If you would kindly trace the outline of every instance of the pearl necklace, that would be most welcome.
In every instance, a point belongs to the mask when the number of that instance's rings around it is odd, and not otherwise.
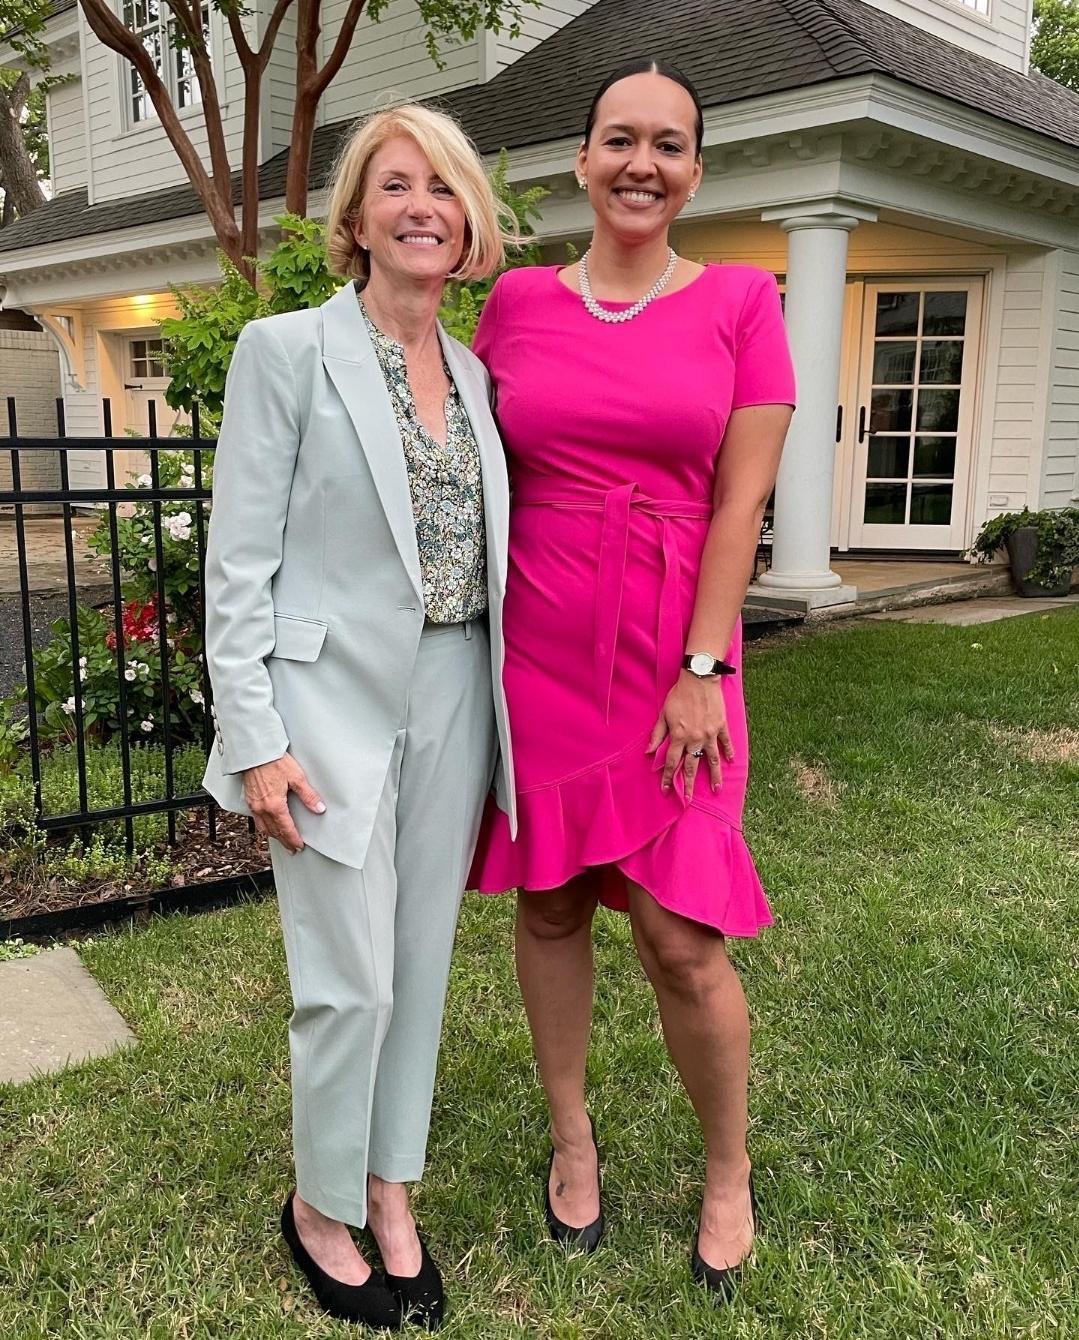
[[[673,248],[669,248],[669,259],[666,269],[653,286],[636,302],[630,307],[622,311],[612,312],[601,307],[593,295],[589,279],[587,265],[590,249],[582,257],[579,266],[579,284],[583,303],[591,315],[598,320],[609,323],[624,323],[640,315],[651,302],[661,294],[671,280],[679,258]]]

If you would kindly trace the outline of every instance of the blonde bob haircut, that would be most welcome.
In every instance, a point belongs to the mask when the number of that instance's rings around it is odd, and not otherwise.
[[[505,245],[520,242],[513,212],[495,197],[477,150],[454,118],[416,103],[406,102],[373,113],[355,128],[341,152],[333,174],[327,220],[327,247],[331,271],[344,277],[366,281],[370,275],[370,257],[354,238],[354,225],[361,221],[367,172],[373,155],[389,140],[402,134],[411,138],[425,154],[438,177],[452,191],[462,205],[466,221],[464,250],[449,278],[454,281],[487,278],[505,262]]]

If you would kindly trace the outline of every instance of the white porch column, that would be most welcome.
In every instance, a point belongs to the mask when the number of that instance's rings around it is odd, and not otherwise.
[[[761,215],[765,221],[779,221],[789,238],[785,309],[789,338],[798,381],[798,405],[786,444],[776,486],[772,566],[757,582],[758,596],[791,601],[807,609],[852,602],[857,588],[843,585],[841,577],[829,568],[835,443],[849,235],[862,219],[874,219],[875,212],[841,201],[818,201],[811,204],[767,210]]]

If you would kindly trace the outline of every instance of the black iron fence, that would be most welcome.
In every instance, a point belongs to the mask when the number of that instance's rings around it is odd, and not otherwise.
[[[20,765],[29,768],[34,825],[46,835],[68,831],[88,839],[104,825],[122,825],[127,852],[136,850],[136,821],[148,815],[165,816],[169,845],[177,842],[177,817],[186,810],[205,809],[209,840],[217,841],[218,811],[211,798],[196,784],[178,784],[179,754],[205,756],[212,744],[212,695],[204,657],[203,581],[215,438],[201,436],[198,408],[192,413],[189,435],[160,437],[153,402],[149,405],[148,436],[114,436],[110,402],[104,400],[102,437],[67,437],[62,400],[57,406],[59,432],[55,438],[20,437],[14,397],[6,400],[8,438],[0,446],[10,462],[10,488],[0,488],[0,508],[13,528],[25,669],[25,710]],[[43,522],[32,510],[36,504],[53,504],[51,548],[62,553],[64,575],[59,594],[66,613],[65,645],[43,649],[35,617],[35,559],[40,557],[41,540],[30,533]],[[60,748],[74,756],[75,803],[62,812],[48,812],[43,795],[43,769]],[[120,757],[118,794],[91,801],[87,751],[106,739]],[[158,746],[164,763],[160,796],[135,798],[132,761],[141,745]],[[26,487],[22,468],[23,454],[44,451],[59,453],[59,488]],[[74,488],[71,465],[75,451],[97,463],[96,482]],[[82,551],[85,541],[79,515],[96,516],[93,544],[101,558],[93,569]],[[133,452],[147,465],[132,486],[127,464]],[[71,692],[61,704],[57,685],[69,672]],[[79,597],[94,590],[91,610]]]

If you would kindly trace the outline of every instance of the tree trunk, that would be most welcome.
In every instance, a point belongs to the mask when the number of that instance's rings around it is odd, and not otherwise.
[[[20,216],[31,212],[44,203],[46,198],[41,188],[34,165],[26,148],[21,123],[21,117],[30,89],[28,77],[24,74],[10,91],[0,90],[0,177],[5,193],[5,215],[12,209]]]

